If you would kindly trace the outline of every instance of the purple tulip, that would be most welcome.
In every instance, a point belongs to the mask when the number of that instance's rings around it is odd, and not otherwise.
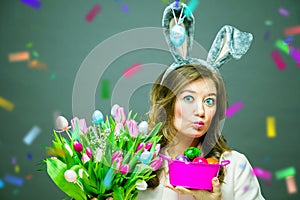
[[[154,170],[158,170],[161,166],[163,162],[163,159],[160,157],[158,157],[152,161],[150,165],[150,167],[154,168],[152,169]]]
[[[145,147],[146,150],[149,150],[152,146],[152,142],[148,142]]]
[[[131,137],[136,138],[139,132],[137,122],[134,120],[130,120],[125,123],[127,123],[127,127]]]
[[[123,174],[127,174],[129,171],[129,165],[127,164],[123,165],[121,165],[119,169],[119,171]]]
[[[144,146],[145,148],[145,143],[141,142],[143,143],[140,143],[137,147],[136,152],[143,148]]]
[[[74,141],[73,145],[76,152],[81,152],[83,149],[83,145],[77,140],[75,141]]]
[[[116,162],[116,169],[119,169],[123,161],[123,157],[118,157],[113,161]]]
[[[86,147],[86,153],[89,158],[93,157],[92,156],[92,149],[90,147]]]
[[[126,120],[126,116],[125,111],[123,107],[117,107],[116,110],[115,116],[115,120],[118,124],[118,122],[124,124],[125,124]]]

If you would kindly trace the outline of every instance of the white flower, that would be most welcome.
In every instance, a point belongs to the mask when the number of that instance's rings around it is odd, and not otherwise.
[[[85,153],[82,154],[82,159],[83,163],[85,163],[89,161],[90,160],[89,156]]]
[[[81,168],[80,170],[79,168],[78,174],[80,178],[83,178],[83,172],[85,172],[85,174],[88,178],[89,175],[86,171]]]
[[[148,185],[147,184],[144,180],[138,180],[136,183],[136,188],[139,190],[146,190]]]
[[[96,153],[95,160],[98,162],[100,162],[103,154],[102,150],[99,148],[96,149]]]
[[[72,170],[66,170],[64,174],[65,179],[69,182],[75,182],[77,177],[76,172]]]

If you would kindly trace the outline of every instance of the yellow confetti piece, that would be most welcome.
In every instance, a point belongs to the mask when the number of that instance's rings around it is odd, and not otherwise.
[[[14,104],[6,99],[0,96],[0,107],[2,107],[7,110],[10,111],[12,111],[14,108]]]
[[[20,169],[19,165],[15,165],[14,169],[15,173],[19,173],[20,171]]]
[[[268,118],[267,116],[266,123],[267,133],[267,137],[272,138],[274,138],[276,135],[276,128],[275,121],[275,117],[273,117],[269,116]]]
[[[11,53],[9,54],[8,58],[10,62],[15,62],[29,60],[30,58],[30,53],[27,51],[23,51],[25,52]]]
[[[38,60],[34,59],[35,60],[31,60],[28,64],[28,67],[33,68],[43,69],[47,69],[47,65],[44,63],[39,62]]]
[[[292,194],[297,192],[297,187],[296,185],[294,176],[288,176],[290,177],[286,177],[286,181],[287,189],[289,194]]]

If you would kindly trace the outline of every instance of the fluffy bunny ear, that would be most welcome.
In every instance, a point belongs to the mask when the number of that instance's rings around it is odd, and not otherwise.
[[[207,63],[217,68],[219,68],[226,62],[232,58],[236,59],[240,59],[248,50],[250,46],[253,39],[252,33],[242,32],[232,26],[226,25],[221,28],[216,37],[209,51],[207,58]]]
[[[165,37],[172,55],[174,57],[175,63],[184,63],[189,58],[193,42],[194,32],[194,18],[189,8],[183,3],[174,2],[165,8],[163,15],[162,21],[162,25],[164,30]],[[187,15],[184,13],[190,13]]]

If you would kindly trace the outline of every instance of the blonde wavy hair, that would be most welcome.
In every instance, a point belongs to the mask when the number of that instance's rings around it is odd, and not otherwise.
[[[174,108],[176,97],[181,89],[192,82],[201,79],[210,79],[214,82],[217,92],[217,109],[208,132],[200,138],[199,142],[202,144],[205,138],[205,145],[202,146],[202,151],[206,158],[213,157],[218,160],[219,160],[223,152],[232,150],[227,145],[225,138],[221,135],[222,123],[225,118],[225,111],[227,107],[227,101],[225,87],[221,76],[204,66],[197,64],[190,64],[181,66],[170,72],[164,80],[161,80],[163,76],[164,72],[158,77],[151,90],[150,95],[150,109],[148,114],[149,130],[150,130],[159,122],[164,122],[158,134],[164,135],[160,141],[162,149],[174,141],[177,132],[174,127],[173,123],[174,113]],[[158,186],[160,175],[162,170],[159,170],[154,173],[158,176],[148,181],[148,188],[154,188]],[[222,167],[218,175],[220,182],[224,182],[224,171]]]

